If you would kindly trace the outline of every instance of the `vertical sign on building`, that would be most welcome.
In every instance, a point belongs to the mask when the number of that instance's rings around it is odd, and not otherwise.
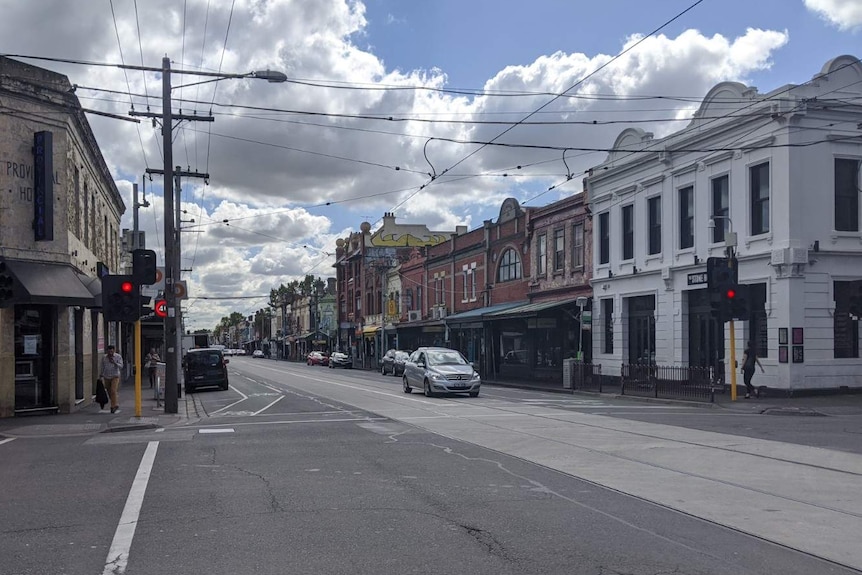
[[[53,137],[52,132],[42,131],[34,134],[34,211],[34,236],[36,241],[53,241],[53,236],[53,143]]]

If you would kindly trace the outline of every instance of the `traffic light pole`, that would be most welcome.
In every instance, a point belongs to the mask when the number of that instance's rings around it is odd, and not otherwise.
[[[737,401],[737,377],[736,364],[735,341],[735,324],[732,315],[729,324],[730,363],[731,369],[730,383],[731,385],[731,401]],[[737,262],[735,259],[733,247],[727,247],[727,253],[729,266],[735,266]]]
[[[142,376],[141,361],[142,343],[141,322],[139,318],[134,324],[134,331],[135,335],[134,339],[135,375],[135,417],[139,418],[142,417]]]

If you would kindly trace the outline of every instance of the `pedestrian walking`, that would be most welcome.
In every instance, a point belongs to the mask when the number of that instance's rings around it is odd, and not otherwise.
[[[156,382],[157,376],[157,364],[161,361],[160,357],[155,348],[151,348],[145,359],[149,381],[150,388],[153,388]]]
[[[110,410],[112,414],[119,411],[118,392],[123,365],[123,361],[121,357],[115,353],[115,346],[109,345],[103,358],[100,374],[107,388],[111,406]]]
[[[749,399],[752,392],[759,398],[759,390],[754,387],[751,382],[753,376],[755,372],[755,365],[759,366],[762,373],[765,371],[757,355],[757,350],[753,341],[748,341],[747,345],[744,351],[742,365],[743,380],[746,387],[745,399]]]

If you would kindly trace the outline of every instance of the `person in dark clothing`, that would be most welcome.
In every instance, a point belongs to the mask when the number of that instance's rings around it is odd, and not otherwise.
[[[759,397],[759,389],[754,388],[751,381],[755,371],[755,365],[760,367],[762,373],[764,369],[757,355],[756,347],[752,341],[749,341],[744,351],[742,362],[742,366],[743,380],[746,387],[745,399],[750,398],[751,393],[755,393],[755,397]]]

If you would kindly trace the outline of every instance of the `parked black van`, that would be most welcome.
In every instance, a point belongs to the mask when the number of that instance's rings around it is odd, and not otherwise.
[[[182,362],[186,394],[193,392],[200,387],[218,387],[224,391],[229,388],[227,366],[229,360],[224,357],[221,349],[211,348],[197,348],[188,351]]]

